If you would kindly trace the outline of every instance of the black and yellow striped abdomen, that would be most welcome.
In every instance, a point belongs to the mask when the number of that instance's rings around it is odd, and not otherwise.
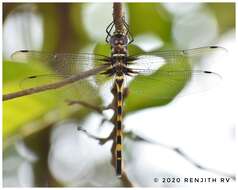
[[[122,110],[123,102],[123,85],[124,79],[123,75],[116,75],[116,80],[115,80],[117,92],[117,116],[116,120],[117,124],[116,129],[116,153],[115,151],[116,157],[116,174],[119,178],[121,176],[122,172],[122,140],[123,136],[122,131],[122,114],[123,108]]]

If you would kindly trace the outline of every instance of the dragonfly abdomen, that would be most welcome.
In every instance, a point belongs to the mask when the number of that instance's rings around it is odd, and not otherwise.
[[[115,151],[116,157],[116,175],[119,177],[121,177],[122,171],[122,140],[123,136],[122,131],[122,114],[123,96],[123,85],[124,79],[123,75],[116,75],[116,80],[115,80],[117,92],[117,115],[116,124],[117,122],[116,131],[116,153]]]

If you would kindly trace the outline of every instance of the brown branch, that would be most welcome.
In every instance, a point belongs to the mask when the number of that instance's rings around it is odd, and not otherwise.
[[[115,32],[118,33],[125,33],[124,22],[123,20],[124,14],[122,10],[122,3],[113,3],[113,21],[115,25]],[[115,127],[114,128],[108,138],[107,138],[108,140],[112,139],[116,139],[116,129],[117,123],[116,119],[117,111],[117,99],[116,84],[114,83],[113,87],[111,91],[111,92],[113,96],[113,100],[109,107],[114,110],[114,113],[110,121],[114,124]],[[125,187],[133,187],[133,184],[131,183],[124,170],[123,169],[122,174],[121,181]],[[111,162],[113,167],[116,168],[116,159],[115,155],[116,147],[116,141],[114,140],[111,148],[111,152],[112,158]]]
[[[192,158],[179,148],[177,147],[171,147],[167,145],[165,145],[163,146],[175,152],[181,156],[186,160],[197,168],[201,170],[207,171],[218,175],[229,177],[233,179],[234,180],[236,179],[235,175],[228,174],[222,171],[217,170],[212,168],[210,168],[203,166],[197,162],[192,159]]]
[[[113,21],[115,25],[115,28],[116,32],[123,33],[124,33],[125,30],[123,20],[124,14],[122,10],[122,3],[113,3]]]
[[[110,135],[107,137],[106,138],[98,137],[89,133],[88,131],[84,129],[80,126],[78,126],[77,130],[81,131],[82,132],[88,136],[88,137],[93,139],[99,141],[99,144],[102,145],[103,145],[110,140],[112,140],[112,136]]]
[[[84,79],[88,77],[96,74],[104,70],[107,66],[108,65],[102,65],[102,66],[86,71],[76,75],[72,75],[72,76],[61,81],[49,84],[31,88],[16,92],[3,95],[3,101],[12,99],[16,98],[33,94],[49,90],[60,88],[73,83],[80,80]]]

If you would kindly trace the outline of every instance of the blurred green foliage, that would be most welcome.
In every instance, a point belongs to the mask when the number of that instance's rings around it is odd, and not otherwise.
[[[167,42],[171,41],[172,35],[171,37],[171,33],[172,23],[171,16],[162,5],[155,3],[129,3],[128,5],[129,11],[130,21],[130,27],[132,32],[135,36],[140,34],[149,33],[153,33],[159,36],[163,41]]]
[[[208,3],[207,5],[209,8],[215,15],[217,19],[218,24],[221,34],[225,32],[230,30],[232,27],[234,30],[235,22],[235,7],[234,3]]]
[[[3,102],[3,129],[4,145],[9,144],[8,140],[17,135],[24,137],[38,132],[46,126],[52,126],[56,123],[69,118],[80,120],[92,111],[85,108],[72,107],[67,105],[64,101],[66,99],[76,99],[80,97],[85,96],[84,100],[88,100],[91,104],[100,105],[102,100],[97,89],[92,86],[88,85],[86,89],[79,85],[75,93],[75,88],[66,87],[62,89],[54,90]],[[82,12],[88,4],[78,3],[41,3],[35,4],[37,12],[42,16],[43,20],[44,38],[42,50],[50,52],[77,52],[88,46],[94,44],[90,38],[83,24],[83,16]],[[147,33],[152,33],[162,40],[164,44],[163,49],[167,47],[176,47],[172,34],[173,16],[162,4],[152,3],[127,3],[129,20],[129,24],[133,35],[135,36]],[[139,77],[137,82],[133,82],[130,86],[132,93],[126,98],[126,111],[131,112],[138,111],[145,108],[164,105],[169,103],[181,90],[187,82],[187,78],[179,81],[176,86],[167,86],[164,82],[164,76],[160,73],[169,66],[165,64],[159,71],[153,74],[159,76],[160,81],[143,84],[143,77]],[[3,92],[8,93],[20,90],[19,85],[21,80],[28,76],[38,73],[55,73],[49,66],[31,63],[26,64],[5,60],[3,64]],[[234,28],[235,24],[235,3],[208,3],[204,6],[212,12],[216,17],[219,28],[220,35]],[[3,9],[4,17],[4,22],[12,15],[13,11],[23,5],[22,3],[4,3]],[[97,43],[93,51],[99,54],[110,55],[110,47],[104,43]],[[145,89],[148,97],[172,97],[167,99],[161,98],[143,98],[145,99],[138,98],[138,94],[132,92],[137,89],[141,80],[140,88]],[[129,54],[135,54],[143,52],[139,47],[132,45],[129,48]],[[183,67],[188,67],[185,61]],[[178,69],[176,63],[173,69]],[[158,91],[155,87],[156,85],[160,90]]]
[[[171,64],[168,63],[164,65],[156,72],[149,76],[150,79],[148,80],[148,76],[138,76],[135,81],[134,79],[129,87],[129,95],[125,102],[126,106],[126,112],[131,112],[150,107],[166,105],[182,90],[190,78],[192,73],[188,73],[188,75],[184,75],[174,74],[168,79],[167,71],[174,72],[172,71],[187,70],[191,69],[189,64],[185,60],[182,62]],[[169,81],[174,83],[168,84]],[[145,95],[143,99],[144,93]]]
[[[74,113],[76,111],[65,103],[64,99],[77,99],[77,97],[83,98],[96,104],[100,103],[100,97],[94,95],[98,91],[88,84],[85,89],[86,81],[81,85],[74,84],[72,88],[67,86],[61,89],[53,90],[33,95],[7,101],[3,103],[3,134],[4,140],[13,135],[17,133],[22,133],[18,130],[24,130],[24,125],[26,128],[24,133],[27,133],[27,128],[26,124],[32,124],[34,127],[34,123],[38,128],[40,124],[41,125],[45,125],[59,121]],[[34,73],[45,73],[49,74],[54,72],[53,71],[41,64],[33,64],[35,63],[28,64],[6,61],[4,63],[3,70],[4,74],[3,79],[3,92],[8,93],[17,91],[22,90],[21,85],[22,81],[28,76],[34,75]],[[80,109],[80,112],[74,115],[79,119],[85,115],[85,109]],[[49,114],[51,115],[47,118],[44,117]],[[79,93],[83,90],[83,94]]]

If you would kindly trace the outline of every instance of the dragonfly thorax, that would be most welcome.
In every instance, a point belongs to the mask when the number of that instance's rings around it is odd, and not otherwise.
[[[125,54],[125,55],[127,54],[127,50],[128,40],[127,36],[120,34],[113,34],[115,35],[111,36],[110,41],[110,43],[112,51],[112,55],[115,54]]]
[[[112,37],[111,35],[110,42],[111,46],[120,45],[127,45],[128,44],[128,40],[127,36],[126,36],[122,34],[118,34],[120,33],[116,34],[115,33]]]
[[[102,73],[105,74],[109,76],[118,75],[118,76],[127,75],[135,74],[136,72],[135,73],[132,69],[127,67],[128,58],[127,55],[115,54],[111,57],[111,68],[110,68],[106,71]]]

